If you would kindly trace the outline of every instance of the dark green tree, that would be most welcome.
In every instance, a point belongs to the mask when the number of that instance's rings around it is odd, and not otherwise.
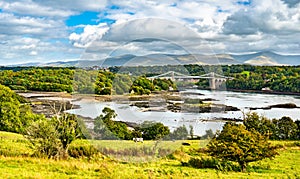
[[[188,131],[185,125],[184,125],[182,126],[181,126],[175,129],[170,135],[170,137],[171,139],[182,140],[186,139],[188,135]]]
[[[192,125],[189,125],[190,130],[189,133],[191,137],[192,140],[194,137],[194,129]]]
[[[164,124],[150,121],[146,121],[142,123],[141,126],[142,137],[146,140],[157,140],[161,139],[166,136],[170,134],[170,131],[168,127],[163,125]]]
[[[114,110],[111,109],[107,107],[105,107],[102,111],[103,114],[102,114],[95,119],[94,124],[94,132],[95,132],[97,136],[95,137],[98,139],[119,139],[128,140],[132,138],[132,136],[131,132],[127,129],[127,125],[126,124],[119,121],[115,121],[113,120],[117,115]]]
[[[211,130],[213,129],[208,129],[210,130],[206,130],[204,135],[200,137],[202,138],[200,139],[212,139],[215,135],[213,131]]]
[[[259,132],[259,133],[263,135],[267,135],[271,138],[269,139],[276,139],[276,133],[277,133],[275,124],[270,120],[265,117],[261,116],[254,112],[250,113],[248,113],[246,114],[244,120],[243,118],[243,123],[245,126],[247,130],[252,131],[250,130],[255,130]]]
[[[240,124],[226,123],[223,128],[223,130],[212,139],[208,145],[208,150],[211,156],[227,161],[233,161],[238,163],[241,168],[241,171],[245,171],[248,163],[264,159],[265,158],[272,158],[279,153],[276,152],[275,147],[270,144],[267,137],[262,135],[255,130],[248,131],[244,125]]]
[[[282,117],[282,118],[278,120],[277,119],[275,124],[276,128],[276,135],[277,139],[286,140],[293,140],[297,138],[297,128],[298,128],[296,123],[289,117]]]

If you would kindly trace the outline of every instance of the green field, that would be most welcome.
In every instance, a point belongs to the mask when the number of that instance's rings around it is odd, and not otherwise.
[[[197,169],[190,167],[182,166],[181,161],[186,161],[191,157],[195,157],[198,155],[195,151],[201,146],[205,145],[206,141],[184,141],[191,144],[191,146],[180,146],[183,141],[173,142],[160,142],[161,148],[168,147],[174,150],[173,154],[150,162],[134,162],[136,163],[121,161],[111,157],[104,156],[99,154],[89,158],[85,157],[77,158],[70,158],[67,160],[60,160],[31,157],[33,150],[29,147],[29,143],[21,135],[4,132],[0,132],[0,178],[297,178],[300,174],[300,151],[299,142],[289,141],[275,141],[272,143],[281,145],[283,147],[279,151],[280,155],[273,160],[268,159],[258,162],[253,162],[247,173],[235,172],[223,172],[213,169]],[[97,145],[101,144],[102,147],[113,148],[117,150],[121,149],[148,146],[153,147],[155,143],[147,141],[143,143],[135,143],[131,141],[96,141]],[[87,146],[92,144],[88,141],[82,140],[77,140],[71,146]]]

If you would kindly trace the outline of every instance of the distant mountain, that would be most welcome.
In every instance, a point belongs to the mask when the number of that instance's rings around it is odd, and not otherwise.
[[[116,66],[152,66],[171,65],[188,64],[211,65],[221,65],[240,64],[263,65],[300,65],[300,55],[282,55],[272,52],[265,51],[256,53],[238,55],[228,54],[219,54],[213,55],[193,54],[179,55],[163,54],[151,54],[143,56],[137,56],[130,54],[120,56],[116,56],[96,61],[88,60],[79,60],[63,62],[63,61],[54,62],[46,63],[28,63],[12,66],[45,66],[68,67],[86,67],[99,66],[103,67]]]
[[[248,62],[251,60],[258,60],[257,62],[259,62],[259,60],[263,61],[265,61],[267,57],[271,62],[272,63],[274,63],[278,65],[300,65],[300,55],[282,55],[272,52],[268,51],[264,51],[262,52],[254,53],[250,54],[236,55],[231,55],[233,58],[242,63]],[[271,65],[270,63],[269,65]]]
[[[245,62],[243,63],[252,65],[267,66],[271,66],[286,65],[284,64],[280,64],[274,61],[269,57],[263,56],[259,56],[257,57],[256,57],[250,60],[245,61]]]

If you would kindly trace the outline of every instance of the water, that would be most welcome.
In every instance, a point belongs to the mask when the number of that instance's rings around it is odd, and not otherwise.
[[[171,131],[180,126],[184,125],[189,129],[189,125],[193,126],[196,135],[203,135],[207,129],[211,129],[214,131],[222,129],[224,122],[210,121],[202,121],[214,118],[236,118],[243,119],[243,114],[249,112],[249,107],[267,107],[271,105],[287,103],[293,103],[300,107],[300,98],[296,96],[282,95],[259,94],[249,93],[244,93],[224,91],[216,91],[218,92],[202,90],[190,90],[186,92],[197,92],[205,95],[189,95],[190,98],[197,98],[201,99],[210,98],[215,99],[214,103],[223,104],[239,108],[241,111],[218,112],[204,113],[176,113],[168,111],[166,112],[143,112],[138,108],[134,106],[129,106],[129,102],[120,104],[116,102],[100,102],[92,100],[82,100],[73,103],[81,106],[80,109],[69,110],[68,112],[87,117],[95,118],[101,114],[101,112],[104,107],[109,107],[115,110],[118,115],[116,120],[140,123],[144,121],[153,121],[160,122],[169,127]],[[284,116],[290,117],[294,120],[300,120],[300,109],[290,109],[274,108],[270,110],[255,110],[253,111],[270,119],[275,118],[280,118]]]

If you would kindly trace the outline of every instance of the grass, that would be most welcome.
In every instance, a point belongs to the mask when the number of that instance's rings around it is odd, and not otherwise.
[[[0,157],[1,155],[10,156],[28,156],[32,154],[33,153],[32,149],[27,146],[29,146],[29,142],[21,135],[7,132],[1,132],[0,130]]]
[[[196,156],[199,146],[204,146],[207,141],[184,141],[192,144],[189,146],[182,146],[180,141],[172,146],[172,142],[161,143],[163,147],[170,145],[176,151],[171,155],[174,157],[162,157],[157,160],[149,162],[139,163],[122,162],[112,158],[95,156],[92,158],[71,158],[67,160],[59,160],[30,157],[32,151],[28,146],[28,142],[21,135],[10,133],[0,132],[0,178],[297,178],[300,174],[300,149],[294,141],[274,141],[273,144],[278,144],[284,147],[279,151],[280,155],[273,160],[268,159],[251,163],[251,167],[247,173],[233,172],[222,172],[212,169],[196,169],[191,167],[181,166],[181,160],[187,160],[192,154]],[[154,146],[153,142],[147,141],[143,143],[136,143],[129,141],[118,143],[115,141],[98,141],[102,146],[111,147],[117,150],[125,148],[148,146]],[[77,140],[72,145],[77,146],[90,145],[90,141],[84,140]]]

